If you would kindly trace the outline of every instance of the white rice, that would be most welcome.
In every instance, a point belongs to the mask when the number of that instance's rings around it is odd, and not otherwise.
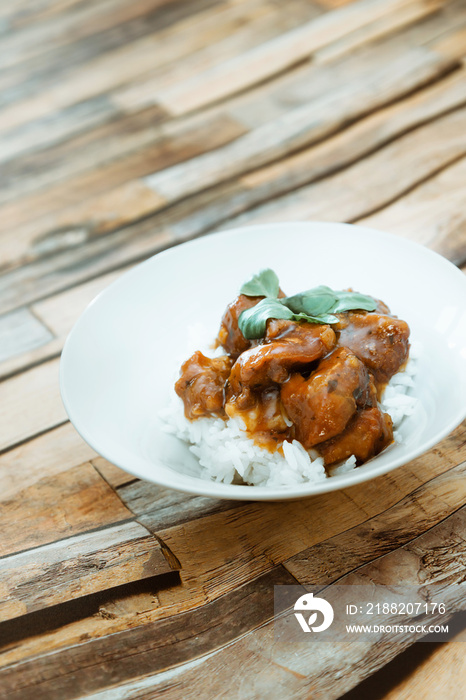
[[[247,435],[239,421],[232,419],[225,420],[213,417],[206,417],[191,421],[185,418],[183,402],[174,392],[170,405],[160,413],[163,431],[174,435],[190,445],[189,450],[198,458],[201,469],[200,477],[228,484],[235,483],[272,487],[292,487],[301,483],[317,482],[350,471],[356,467],[356,460],[353,455],[343,463],[330,467],[326,472],[323,459],[313,450],[308,451],[296,440],[283,442],[283,456],[277,451],[273,453],[259,446]],[[418,401],[410,392],[416,372],[417,349],[411,347],[410,358],[404,371],[398,373],[392,378],[383,395],[380,406],[383,411],[389,413],[393,421],[395,441],[400,441],[398,429],[404,417],[412,414]],[[195,350],[201,348],[205,355],[214,356],[223,354],[222,348],[213,351],[205,341],[205,332],[197,325],[191,329],[188,351],[179,364]]]

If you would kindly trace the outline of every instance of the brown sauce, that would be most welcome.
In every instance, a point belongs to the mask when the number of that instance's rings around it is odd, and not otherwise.
[[[184,402],[186,417],[192,420],[203,416],[234,417],[241,420],[248,434],[259,445],[271,451],[280,450],[284,440],[298,439],[306,449],[312,448],[322,455],[326,465],[336,463],[354,454],[360,464],[377,454],[394,439],[390,416],[379,409],[378,400],[391,377],[405,367],[409,352],[409,327],[405,322],[391,315],[387,306],[379,301],[375,312],[354,311],[338,314],[338,324],[331,325],[268,319],[265,338],[258,341],[246,340],[238,327],[238,320],[242,311],[257,304],[262,297],[240,295],[227,307],[221,322],[217,342],[225,351],[225,355],[212,359],[197,352],[183,364],[175,389]]]

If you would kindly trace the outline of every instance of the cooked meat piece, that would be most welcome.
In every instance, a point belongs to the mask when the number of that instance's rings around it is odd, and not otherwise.
[[[233,302],[228,305],[222,318],[220,327],[217,338],[218,342],[225,350],[230,355],[235,359],[243,352],[252,346],[257,345],[258,341],[252,341],[245,338],[238,327],[238,320],[241,313],[245,310],[251,308],[261,301],[265,297],[261,296],[248,296],[241,294]],[[280,289],[278,295],[280,299],[285,296],[284,292]]]
[[[317,450],[323,457],[326,464],[331,464],[346,459],[353,454],[360,464],[382,451],[393,439],[392,421],[389,415],[381,412],[378,407],[359,410],[350,421],[344,431],[339,435],[317,446]]]
[[[225,383],[229,376],[233,360],[227,356],[223,356],[211,359],[204,356],[200,351],[196,351],[181,367],[180,377],[175,385],[175,392],[183,399],[185,410],[185,416],[189,419],[197,418],[214,414],[223,415],[224,391]]]
[[[306,379],[299,373],[293,374],[281,389],[281,398],[287,414],[295,425],[297,439],[308,449],[339,434],[343,431],[359,405],[363,405],[374,402],[374,394],[369,375],[364,365],[355,355],[345,348],[338,348],[321,361],[317,369]]]
[[[254,399],[251,395],[252,389],[282,383],[287,380],[290,372],[294,369],[308,365],[326,354],[334,347],[336,339],[335,334],[329,325],[306,323],[296,323],[292,321],[272,319],[268,321],[266,336],[263,343],[242,353],[233,366],[229,380],[228,399],[236,402],[239,408],[246,408],[254,403]]]
[[[348,348],[357,355],[374,375],[377,384],[382,385],[388,382],[393,375],[399,370],[408,357],[409,347],[409,328],[406,322],[392,316],[369,312],[349,312],[340,316],[340,323],[335,328],[339,346]]]
[[[233,302],[228,305],[223,315],[217,339],[219,343],[229,355],[236,359],[239,355],[251,346],[251,341],[245,338],[238,327],[238,320],[241,313],[245,310],[251,308],[257,304],[263,297],[258,296],[254,297],[243,295],[239,295]]]

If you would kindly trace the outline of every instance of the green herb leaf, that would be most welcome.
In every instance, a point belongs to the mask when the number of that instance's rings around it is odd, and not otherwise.
[[[372,297],[355,292],[333,290],[327,286],[322,285],[292,296],[278,299],[279,287],[279,281],[275,272],[269,268],[261,271],[241,287],[240,293],[250,296],[262,296],[266,297],[253,307],[242,312],[239,317],[238,322],[239,328],[245,338],[250,339],[257,339],[265,336],[267,320],[271,318],[303,321],[320,324],[333,324],[339,322],[335,314],[351,310],[359,310],[374,311],[377,306],[376,302]]]
[[[252,277],[252,279],[242,285],[239,293],[249,296],[263,296],[275,299],[278,297],[279,289],[279,281],[277,275],[272,269],[268,268],[261,271]]]
[[[324,324],[330,324],[337,323],[339,319],[336,316],[328,314],[321,314],[314,316],[304,313],[300,313],[298,314],[293,314],[293,320],[298,321],[302,320],[313,323]]]
[[[265,335],[267,321],[269,318],[288,319],[292,320],[294,315],[292,311],[275,299],[266,298],[262,300],[255,306],[242,312],[239,317],[238,321],[238,325],[241,332],[246,339],[258,339]]]
[[[265,298],[256,305],[242,312],[239,317],[238,324],[240,330],[246,339],[255,339],[262,338],[265,334],[267,321],[270,319],[283,319],[297,321],[303,321],[320,324],[325,324],[336,323],[338,320],[335,316],[324,314],[313,316],[303,313],[295,314],[285,305],[278,300]]]
[[[338,300],[334,308],[330,309],[334,313],[341,313],[346,311],[360,309],[360,310],[373,311],[377,308],[377,303],[372,297],[355,292],[346,292],[342,291],[336,293]]]
[[[327,286],[322,285],[320,286],[281,300],[295,313],[304,313],[313,316],[318,316],[332,310],[338,299],[337,294]]]

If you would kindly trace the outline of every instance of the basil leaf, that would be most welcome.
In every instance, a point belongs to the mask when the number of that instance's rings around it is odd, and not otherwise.
[[[332,310],[338,299],[337,294],[327,286],[321,285],[321,286],[308,290],[290,297],[286,297],[283,301],[292,311],[298,314],[304,313],[314,317]]]
[[[252,308],[244,310],[240,315],[238,321],[238,325],[241,332],[246,339],[258,339],[265,335],[267,321],[269,318],[286,319],[293,319],[294,315],[292,311],[275,299],[266,298],[262,300]]]
[[[250,339],[259,339],[265,335],[267,320],[271,318],[303,321],[319,324],[333,324],[338,322],[338,318],[334,314],[356,309],[370,311],[374,311],[378,305],[372,297],[351,291],[335,291],[324,285],[319,286],[289,297],[278,299],[279,287],[279,281],[275,272],[269,268],[261,271],[241,287],[240,293],[250,296],[262,296],[266,297],[253,307],[242,312],[239,317],[238,322],[239,328],[245,338]]]
[[[314,316],[309,315],[305,313],[301,313],[297,314],[293,314],[293,320],[298,321],[302,320],[313,323],[324,324],[330,324],[337,323],[339,319],[336,316],[328,314],[321,314]]]
[[[242,285],[239,293],[249,296],[264,296],[268,298],[277,298],[279,291],[279,281],[277,275],[272,269],[268,268],[261,271],[252,277],[252,279]]]
[[[334,313],[341,313],[346,311],[359,309],[369,311],[374,311],[377,307],[377,303],[372,297],[355,292],[345,292],[336,292],[338,300],[334,308],[330,309]]]

